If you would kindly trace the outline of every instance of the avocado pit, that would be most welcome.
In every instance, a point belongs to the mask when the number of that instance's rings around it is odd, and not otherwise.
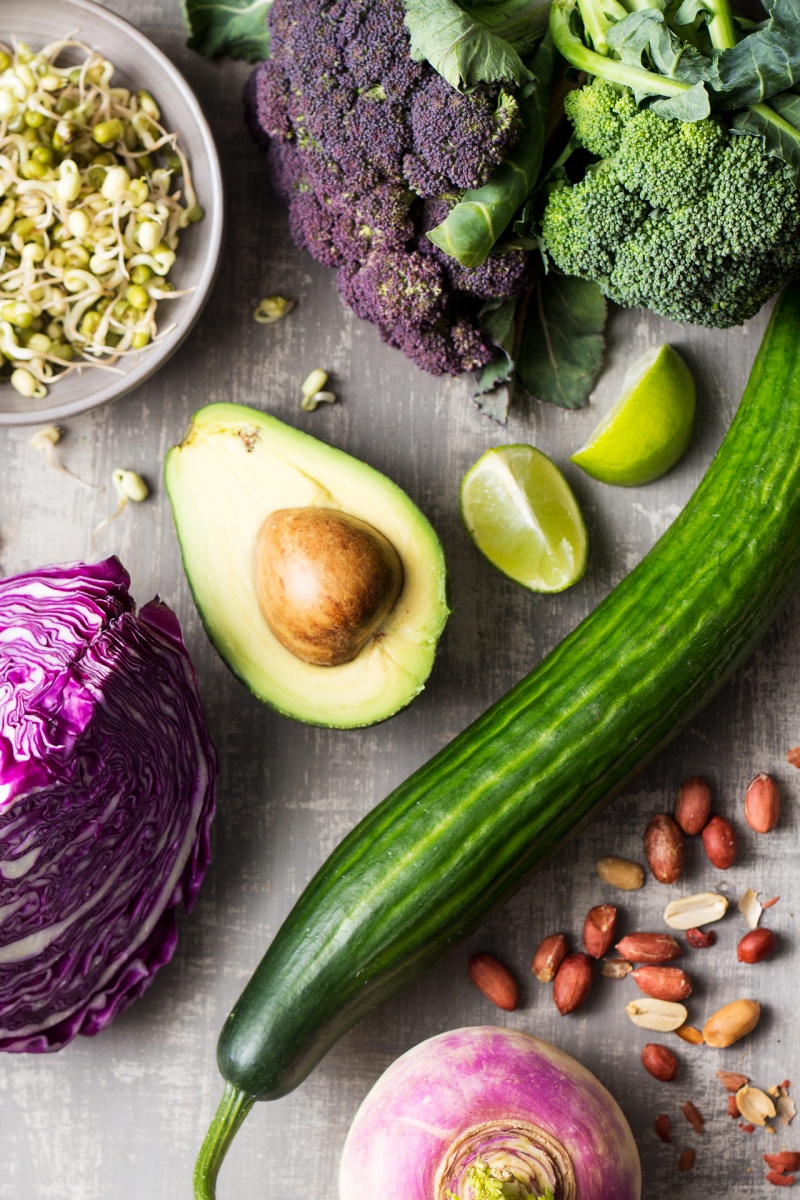
[[[262,615],[277,640],[296,657],[319,666],[337,666],[354,660],[397,603],[405,578],[400,557],[391,542],[370,524],[345,512],[319,507],[303,507],[275,510],[263,522],[256,543],[254,569],[256,595]]]

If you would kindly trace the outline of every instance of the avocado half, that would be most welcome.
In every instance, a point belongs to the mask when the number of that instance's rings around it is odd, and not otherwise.
[[[434,529],[409,497],[391,480],[363,462],[246,405],[212,404],[195,413],[185,439],[166,454],[165,478],[187,577],[208,636],[227,665],[257,697],[286,715],[308,723],[341,728],[361,727],[386,719],[408,704],[423,688],[433,664],[437,643],[449,614],[443,551]],[[264,521],[273,511],[307,506],[338,510],[367,522],[391,541],[403,565],[403,587],[395,604],[377,632],[352,661],[336,666],[319,666],[298,658],[278,641],[263,616],[257,598],[254,571],[255,546]]]

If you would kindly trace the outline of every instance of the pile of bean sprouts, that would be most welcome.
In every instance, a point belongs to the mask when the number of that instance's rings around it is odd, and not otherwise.
[[[12,48],[0,43],[0,372],[24,397],[43,398],[50,382],[88,363],[112,369],[121,356],[139,352],[159,335],[155,313],[160,300],[186,294],[175,290],[167,277],[175,259],[181,230],[204,216],[194,193],[189,166],[174,134],[162,127],[158,105],[148,91],[111,86],[114,64],[82,42],[64,39],[34,52],[22,41]],[[57,65],[63,54],[84,55],[79,65]]]

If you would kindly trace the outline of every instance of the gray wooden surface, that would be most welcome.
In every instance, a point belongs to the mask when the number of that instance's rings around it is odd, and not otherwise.
[[[139,470],[153,486],[152,500],[127,512],[99,536],[97,553],[117,552],[129,570],[140,604],[158,592],[178,612],[197,668],[221,767],[213,864],[192,917],[183,921],[178,955],[143,998],[102,1035],[50,1056],[4,1056],[0,1062],[0,1200],[174,1200],[189,1196],[193,1158],[222,1089],[213,1058],[217,1032],[247,977],[309,876],[358,818],[528,670],[598,602],[667,527],[695,486],[735,411],[767,314],[743,330],[709,332],[679,327],[637,312],[615,312],[610,327],[608,364],[589,410],[572,414],[530,403],[518,406],[506,430],[487,422],[472,405],[468,381],[425,377],[340,306],[332,275],[291,246],[284,213],[269,191],[262,160],[242,128],[238,93],[247,72],[242,64],[206,62],[183,45],[178,0],[118,0],[112,7],[135,22],[173,57],[195,87],[219,139],[229,208],[227,243],[219,283],[196,330],[165,370],[127,399],[70,422],[60,449],[65,463],[82,476],[106,483],[117,465]],[[349,1121],[372,1082],[399,1053],[434,1032],[469,1023],[506,1023],[555,1041],[592,1068],[621,1101],[641,1147],[647,1200],[741,1200],[766,1194],[762,1152],[800,1146],[800,1128],[745,1136],[727,1116],[715,1068],[742,1069],[763,1087],[797,1074],[796,801],[799,777],[783,756],[800,738],[800,606],[784,612],[756,655],[705,713],[579,840],[562,853],[462,949],[343,1038],[297,1093],[252,1111],[222,1171],[219,1195],[248,1200],[307,1194],[335,1200],[337,1161]],[[373,730],[339,733],[300,726],[261,707],[228,672],[206,641],[186,586],[160,473],[164,452],[182,435],[193,409],[215,399],[255,404],[369,461],[403,485],[433,521],[445,544],[455,606],[428,688],[409,710]],[[670,807],[679,779],[697,771],[712,779],[720,810],[735,817],[741,845],[740,863],[722,878],[708,867],[699,845],[690,846],[683,892],[719,886],[735,901],[748,885],[781,898],[769,921],[784,939],[775,960],[753,968],[737,965],[734,948],[745,927],[736,913],[721,924],[717,948],[692,955],[694,1021],[739,994],[764,1000],[766,1014],[753,1037],[726,1052],[689,1047],[667,1035],[684,1062],[678,1083],[660,1086],[643,1072],[638,1053],[650,1037],[630,1024],[622,1009],[636,991],[632,982],[599,981],[583,1013],[562,1019],[527,968],[539,937],[560,928],[577,938],[588,906],[614,897],[594,876],[593,861],[602,852],[641,857],[642,830],[653,813]],[[488,446],[515,441],[532,441],[562,465],[584,508],[591,538],[591,563],[584,579],[564,596],[538,597],[518,589],[477,556],[458,520],[457,493],[461,474]],[[684,352],[699,382],[698,434],[682,464],[662,481],[634,491],[602,487],[567,461],[617,394],[626,365],[645,349],[666,339]],[[111,507],[110,493],[90,493],[49,470],[29,445],[30,429],[0,430],[0,568],[3,574],[93,554],[89,532]],[[512,966],[521,981],[521,1007],[512,1015],[493,1010],[465,978],[466,959],[477,948],[494,952]],[[757,770],[773,771],[784,786],[785,812],[778,834],[761,840],[744,827],[740,805],[746,783]],[[653,882],[620,903],[623,930],[660,927],[666,889]],[[298,384],[308,370],[322,364],[342,402],[309,415],[298,410]],[[294,296],[299,304],[291,318],[270,330],[251,321],[254,303],[271,290]],[[674,1119],[676,1149],[656,1142],[651,1123],[662,1110]],[[698,1138],[679,1114],[688,1097],[706,1114],[706,1131]],[[677,1175],[677,1148],[697,1146],[695,1171]]]

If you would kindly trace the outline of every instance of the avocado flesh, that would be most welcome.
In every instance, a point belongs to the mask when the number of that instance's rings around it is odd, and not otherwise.
[[[433,664],[437,642],[449,614],[443,551],[433,528],[407,495],[386,477],[359,460],[252,408],[231,404],[214,404],[197,411],[184,441],[167,453],[165,477],[188,581],[208,635],[225,662],[256,696],[286,715],[309,723],[344,728],[365,726],[387,718],[409,703],[422,689]],[[399,598],[378,632],[352,661],[338,666],[317,666],[295,656],[274,637],[259,608],[254,579],[255,546],[262,524],[271,511],[300,506],[319,506],[347,512],[373,525],[393,544],[403,564],[404,582]]]

